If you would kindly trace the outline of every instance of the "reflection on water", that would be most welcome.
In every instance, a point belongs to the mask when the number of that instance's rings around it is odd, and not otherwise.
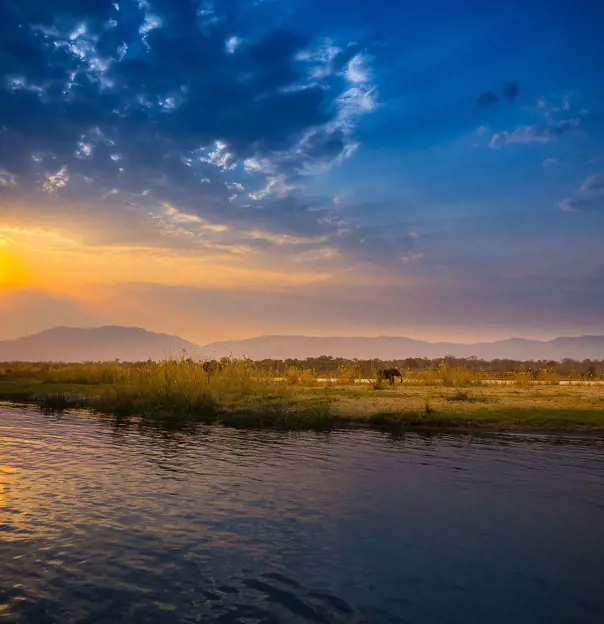
[[[397,436],[365,431],[290,434],[205,427],[195,431],[166,431],[114,425],[81,413],[50,418],[36,410],[0,406],[0,623],[141,622],[206,622],[445,623],[604,622],[604,441],[593,439],[505,436],[468,439],[456,436]]]

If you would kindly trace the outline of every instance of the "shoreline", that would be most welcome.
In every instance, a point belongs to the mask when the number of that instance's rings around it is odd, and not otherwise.
[[[513,434],[570,435],[579,437],[604,438],[604,410],[594,410],[598,415],[599,422],[595,423],[575,419],[581,410],[564,409],[569,418],[552,417],[549,410],[529,410],[532,418],[528,418],[525,410],[515,413],[509,409],[494,410],[476,415],[475,411],[460,409],[446,413],[435,411],[422,413],[415,410],[358,414],[315,409],[328,406],[328,402],[308,406],[292,403],[289,410],[274,410],[274,406],[240,407],[219,407],[214,411],[203,414],[179,414],[175,412],[151,411],[147,413],[134,411],[126,415],[97,408],[93,398],[81,396],[67,399],[64,404],[53,404],[53,394],[35,395],[28,393],[0,393],[0,404],[15,407],[36,407],[50,413],[67,413],[74,410],[83,410],[92,415],[106,416],[124,422],[130,420],[169,426],[197,424],[214,424],[238,429],[296,431],[322,431],[338,429],[355,429],[418,433],[491,434]]]

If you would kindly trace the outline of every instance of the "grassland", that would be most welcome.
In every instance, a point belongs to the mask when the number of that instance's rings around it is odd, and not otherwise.
[[[43,409],[57,411],[78,407],[113,415],[117,418],[172,422],[191,421],[215,422],[237,427],[266,427],[286,429],[314,429],[345,425],[423,429],[578,431],[604,432],[604,385],[560,385],[560,378],[549,376],[536,383],[526,377],[515,377],[509,385],[495,385],[465,370],[442,370],[425,378],[407,375],[404,382],[393,387],[378,383],[360,384],[352,371],[341,370],[335,379],[323,384],[311,370],[288,369],[284,377],[276,378],[274,372],[247,360],[226,361],[218,371],[208,376],[199,363],[184,358],[165,362],[124,365],[109,363],[64,366],[42,365],[14,365],[9,372],[0,371],[0,400],[35,403]]]

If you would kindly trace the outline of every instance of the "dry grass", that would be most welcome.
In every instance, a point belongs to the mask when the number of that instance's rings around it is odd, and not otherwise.
[[[345,419],[371,421],[378,415],[391,422],[395,422],[438,426],[442,425],[461,426],[471,425],[487,427],[539,429],[579,429],[604,430],[604,386],[533,386],[526,389],[514,386],[486,386],[481,388],[480,392],[453,390],[448,391],[400,385],[394,391],[377,393],[370,390],[343,392],[332,404],[333,413]]]
[[[341,422],[353,422],[415,426],[470,426],[539,429],[567,428],[604,430],[604,386],[560,386],[558,377],[548,371],[517,375],[513,385],[488,385],[479,374],[463,369],[441,369],[412,377],[406,374],[404,382],[391,387],[382,383],[358,384],[358,369],[341,369],[330,384],[319,383],[314,371],[288,367],[283,379],[276,379],[274,373],[249,360],[225,360],[219,370],[209,376],[198,362],[183,357],[175,360],[128,365],[112,363],[63,366],[41,365],[14,365],[10,373],[1,372],[0,381],[0,398],[18,400],[31,399],[47,409],[63,409],[76,405],[126,417],[136,415],[157,420],[196,419],[218,421],[237,426],[277,426],[287,428],[322,427]],[[535,375],[543,385],[534,386]]]

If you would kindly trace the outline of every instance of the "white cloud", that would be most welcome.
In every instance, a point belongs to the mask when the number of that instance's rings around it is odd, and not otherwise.
[[[587,194],[591,194],[604,195],[604,173],[599,173],[590,176],[583,182],[579,189],[580,193]]]
[[[362,87],[353,87],[344,92],[337,100],[340,105],[341,113],[347,118],[354,115],[355,116],[365,113],[374,111],[378,105],[375,97],[376,93],[375,87],[369,86]]]
[[[365,83],[369,81],[370,77],[369,71],[365,57],[361,54],[356,54],[348,63],[346,67],[345,74],[348,81],[354,83]]]
[[[297,263],[315,262],[332,260],[332,259],[340,257],[340,252],[336,249],[332,247],[321,247],[313,250],[309,250],[297,253],[292,256],[293,261]]]
[[[15,186],[17,185],[17,179],[16,175],[11,173],[4,169],[0,169],[0,187],[4,187]]]
[[[401,261],[405,264],[416,262],[420,261],[423,257],[424,254],[421,251],[420,253],[412,254],[401,254],[400,257]]]
[[[578,208],[577,207],[577,201],[571,198],[568,198],[561,201],[558,205],[560,209],[564,212],[576,212]]]
[[[231,170],[238,166],[234,156],[227,151],[227,144],[219,140],[215,141],[215,150],[208,152],[206,156],[199,156],[199,161],[211,164],[223,171]]]
[[[547,142],[552,138],[544,130],[534,126],[522,126],[511,132],[505,131],[493,135],[489,144],[489,147],[496,149],[512,144],[517,143]]]
[[[80,159],[84,159],[90,157],[93,151],[93,144],[84,142],[79,142],[77,148],[75,152],[76,157]]]
[[[244,168],[247,172],[259,172],[264,171],[267,167],[268,162],[264,161],[260,161],[255,158],[249,158],[245,160],[243,164]]]
[[[567,198],[559,202],[558,206],[562,211],[569,212],[576,212],[583,209],[588,210],[600,208],[604,208],[604,173],[599,173],[587,177],[576,191],[573,197]]]
[[[231,36],[226,39],[225,45],[225,49],[228,54],[233,54],[237,49],[241,43],[241,40],[235,36]]]
[[[146,13],[145,17],[142,24],[139,29],[139,33],[143,39],[153,30],[162,26],[162,22],[160,18],[150,13]]]
[[[12,91],[23,91],[37,94],[41,96],[45,94],[45,90],[43,86],[34,84],[23,77],[19,76],[6,78],[6,84],[8,88]]]
[[[243,236],[246,238],[264,240],[278,246],[291,245],[320,244],[326,242],[328,238],[327,236],[309,237],[291,235],[283,233],[275,233],[260,229],[255,229],[244,233]]]
[[[284,177],[279,175],[269,179],[265,187],[259,191],[248,193],[250,198],[256,201],[263,199],[269,196],[285,197],[290,191],[295,189],[296,187],[287,183]]]
[[[70,53],[78,58],[87,68],[82,71],[87,75],[89,79],[99,83],[101,87],[106,88],[114,87],[112,81],[107,78],[107,73],[110,68],[112,63],[112,59],[103,57],[98,53],[97,46],[99,37],[88,32],[86,25],[82,23],[64,39],[60,35],[56,37],[54,43],[55,47],[61,47],[67,49]],[[75,78],[78,72],[73,72],[70,81],[65,90],[66,94],[70,91],[74,83]]]
[[[542,165],[544,167],[551,167],[559,163],[559,160],[556,158],[547,158],[543,160]]]
[[[505,131],[499,133],[495,133],[490,140],[489,147],[496,149],[504,147],[511,144],[525,144],[537,142],[542,143],[548,142],[557,136],[580,127],[580,119],[576,118],[572,118],[550,123],[548,126],[522,126],[511,132]]]
[[[66,166],[62,166],[56,173],[47,173],[44,175],[45,181],[42,187],[45,192],[50,193],[54,193],[56,190],[67,186],[69,179],[68,171]]]
[[[201,25],[205,27],[215,25],[219,20],[216,9],[214,0],[201,0],[200,5],[198,9],[197,14],[200,19]]]
[[[296,55],[297,60],[307,65],[307,76],[313,80],[318,80],[334,74],[335,70],[333,61],[343,50],[334,44],[331,39],[324,39],[321,43],[311,49],[303,50]]]

